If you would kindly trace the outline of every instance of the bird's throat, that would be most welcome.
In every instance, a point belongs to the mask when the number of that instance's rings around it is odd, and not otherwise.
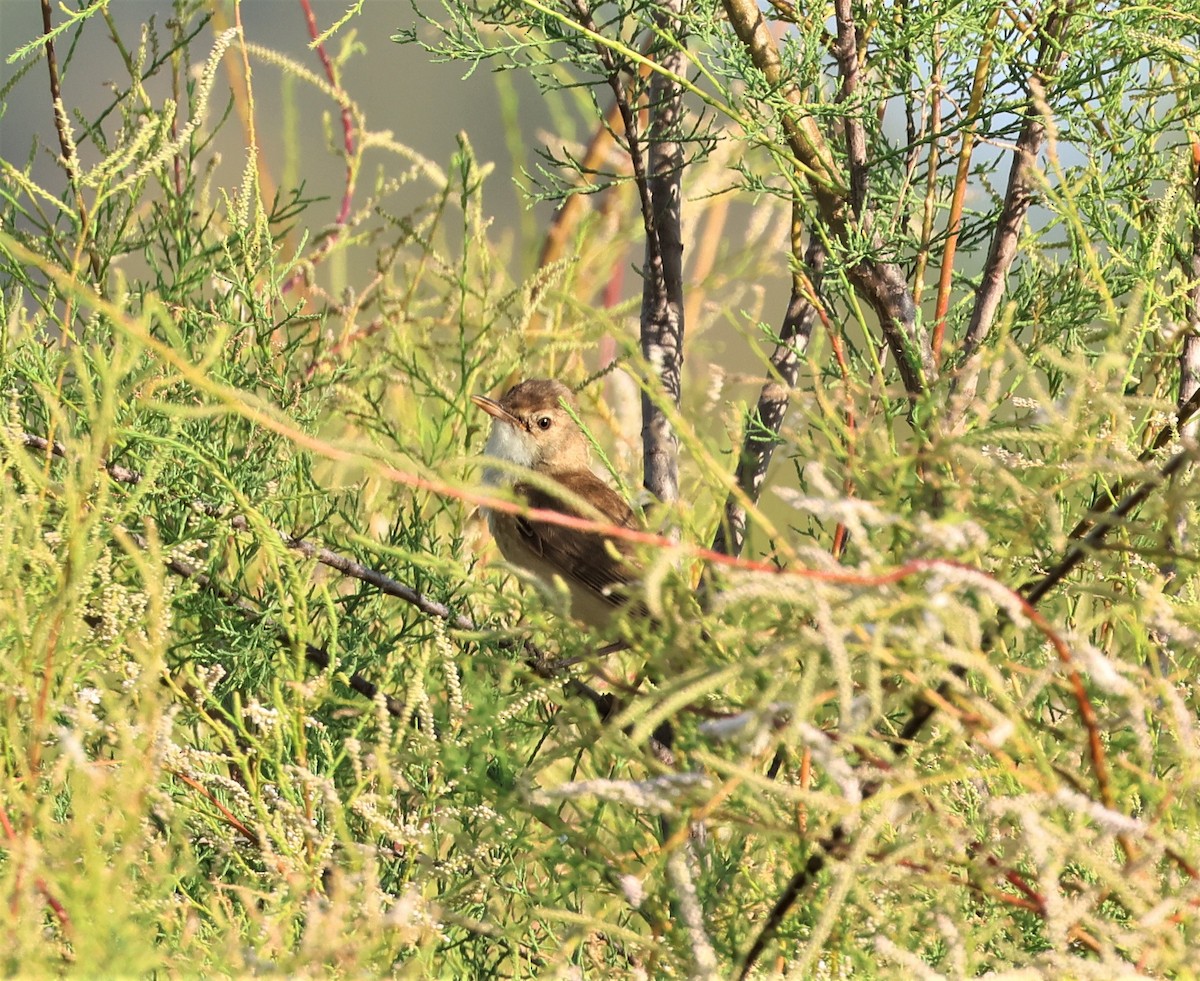
[[[510,423],[498,420],[493,423],[490,435],[484,450],[485,455],[504,462],[514,468],[532,469],[537,461],[537,447],[533,440],[525,433],[518,430]],[[503,468],[486,467],[484,473],[484,483],[490,486],[507,486],[517,479],[517,474],[507,467]]]

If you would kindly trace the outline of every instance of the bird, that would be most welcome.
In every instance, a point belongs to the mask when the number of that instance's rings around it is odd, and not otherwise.
[[[556,379],[531,378],[514,385],[498,400],[482,395],[471,395],[471,401],[493,419],[484,455],[504,465],[484,467],[484,485],[509,491],[516,499],[534,509],[544,509],[634,530],[640,527],[635,512],[626,499],[590,468],[590,444],[577,423],[576,401],[571,389]],[[597,630],[606,630],[622,610],[637,613],[645,608],[629,597],[640,576],[629,541],[594,531],[584,531],[493,509],[485,509],[489,529],[505,561],[549,584],[560,578],[570,592],[570,616]]]

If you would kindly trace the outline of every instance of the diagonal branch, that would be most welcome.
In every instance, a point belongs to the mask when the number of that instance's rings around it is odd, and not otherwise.
[[[1094,710],[1086,695],[1080,675],[1064,645],[1036,609],[1037,604],[1085,558],[1103,544],[1110,532],[1151,496],[1153,492],[1178,474],[1197,454],[1196,446],[1187,446],[1169,459],[1158,472],[1127,495],[1103,521],[1096,521],[1085,537],[1070,548],[1060,561],[1042,579],[1015,592],[1023,613],[1051,639],[1066,667],[1081,719],[1088,733],[1090,753],[1102,802],[1112,808],[1113,792],[1108,777],[1101,737]],[[826,866],[829,860],[845,852],[848,837],[844,824],[838,823],[826,837],[819,841],[803,867],[796,871],[780,895],[744,958],[740,978],[746,978],[788,914],[808,885]],[[891,744],[897,759],[904,756],[912,742],[936,712],[933,700],[923,699],[914,708],[912,715],[900,734]],[[992,627],[984,637],[983,648],[988,648],[998,640],[1002,622]],[[1199,393],[1188,401],[1191,408],[1186,416],[1181,409],[1178,425],[1182,424],[1200,403]],[[864,802],[882,789],[882,782],[864,788]],[[1134,857],[1133,845],[1119,836],[1128,858]],[[953,672],[957,678],[965,677],[965,670],[958,666]],[[950,685],[943,681],[938,694],[945,695]]]
[[[62,97],[61,82],[53,36],[54,31],[51,3],[47,0],[40,0],[52,107],[61,156],[61,161],[67,176],[71,192],[74,197],[78,220],[78,241],[76,247],[76,262],[84,249],[88,252],[90,270],[98,285],[101,278],[101,265],[99,256],[91,243],[90,215],[85,204],[80,184],[80,165],[76,146],[70,130],[70,124]],[[64,318],[63,323],[70,323],[70,316]]]
[[[225,585],[216,581],[182,558],[173,556],[166,559],[165,564],[169,570],[180,577],[194,582],[203,590],[211,592],[227,605],[237,610],[249,619],[266,625],[276,630],[282,642],[289,644],[290,640],[283,628],[267,617],[252,603]],[[378,687],[357,672],[353,672],[347,677],[351,689],[373,701],[381,693]],[[328,669],[331,661],[327,651],[312,644],[305,643],[305,659],[322,671]],[[390,695],[384,695],[385,705],[389,714],[398,718],[406,717],[406,708],[404,703]],[[150,551],[150,545],[145,537],[129,529],[122,529],[123,533],[142,551]]]
[[[976,355],[993,328],[1007,282],[1007,277],[1017,253],[1020,235],[1034,195],[1037,171],[1036,160],[1045,136],[1045,124],[1042,113],[1046,83],[1055,75],[1065,56],[1065,50],[1061,42],[1077,3],[1073,0],[1062,9],[1053,9],[1040,30],[1041,40],[1034,70],[1028,81],[1029,96],[1024,113],[1024,119],[1016,144],[1004,200],[994,231],[971,317],[960,346],[962,371],[952,382],[952,399],[947,421],[948,429],[958,427],[977,390],[980,368]]]
[[[870,209],[863,202],[861,214],[854,214],[852,204],[858,193],[865,195],[865,141],[859,146],[858,137],[848,134],[859,175],[851,174],[851,188],[846,187],[826,141],[811,114],[805,110],[805,98],[796,83],[784,75],[776,42],[755,0],[724,0],[724,8],[736,33],[769,85],[783,96],[789,108],[782,111],[781,122],[788,147],[795,159],[798,178],[806,181],[822,219],[835,242],[865,256],[846,268],[847,275],[856,292],[865,299],[879,319],[881,331],[895,361],[909,399],[919,398],[937,377],[928,334],[918,324],[917,311],[904,270],[896,263],[882,258],[887,250]],[[838,40],[839,60],[843,73],[843,89],[853,90],[857,77],[857,53],[842,65],[842,41]],[[842,117],[847,126],[853,129],[853,112]],[[846,21],[848,35],[853,33],[852,21]],[[853,64],[855,75],[845,76]]]
[[[1180,383],[1178,399],[1181,406],[1187,404],[1200,388],[1200,134],[1193,132],[1191,139],[1192,194],[1191,223],[1191,250],[1184,264],[1184,275],[1190,283],[1187,294],[1186,327],[1180,358]],[[1197,433],[1193,422],[1184,431],[1193,436]]]
[[[397,580],[346,556],[275,529],[285,546],[347,576],[368,583],[383,593],[408,603],[427,616],[438,619],[463,632],[475,632],[480,628],[471,618]],[[611,699],[564,671],[569,665],[551,658],[529,639],[520,641],[525,665],[537,676],[545,680],[561,680],[566,691],[589,702],[604,719],[611,713]],[[263,613],[252,603],[182,559],[169,558],[166,563],[168,569],[183,578],[193,580],[248,617],[263,619]],[[62,443],[29,433],[20,433],[18,439],[27,448],[43,451],[56,458],[65,459],[68,452]],[[101,466],[115,482],[132,485],[144,478],[140,471],[105,461]],[[354,672],[349,677],[350,687],[371,700],[380,691],[374,684]],[[322,671],[330,665],[328,652],[308,643],[305,657]],[[226,516],[236,530],[250,530],[250,523],[244,514]],[[211,517],[223,517],[220,509],[203,502],[193,502],[193,507]],[[388,695],[387,705],[390,715],[403,716],[404,704]],[[148,548],[145,538],[129,529],[125,533],[143,550]],[[519,641],[503,637],[496,644],[502,648],[513,648]]]
[[[819,289],[826,253],[820,237],[813,235],[805,257],[807,276],[799,268],[793,273],[791,295],[776,345],[769,362],[770,377],[761,390],[757,405],[749,417],[736,471],[738,492],[731,492],[725,502],[723,519],[712,544],[712,551],[736,556],[740,554],[744,545],[747,523],[747,510],[744,501],[757,502],[790,404],[790,392],[795,386],[818,312],[809,290]],[[799,216],[795,207],[793,218],[793,251],[799,252]]]
[[[1001,11],[998,5],[986,26],[987,36],[977,60],[966,115],[968,121],[962,132],[961,143],[947,221],[946,238],[942,253],[934,320],[932,344],[935,361],[940,364],[956,254],[962,227],[962,217],[970,174],[971,161],[977,135],[977,131],[995,46],[995,35]],[[936,167],[931,160],[930,169],[931,186],[936,177]],[[935,118],[940,119],[940,98],[934,106]],[[937,149],[935,143],[930,152],[936,156]],[[924,240],[928,241],[928,218]]]

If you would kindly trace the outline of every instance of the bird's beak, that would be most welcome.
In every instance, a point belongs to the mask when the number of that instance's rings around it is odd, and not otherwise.
[[[474,394],[469,397],[473,403],[495,419],[503,421],[518,428],[522,428],[520,421],[500,405],[496,400],[482,395]]]

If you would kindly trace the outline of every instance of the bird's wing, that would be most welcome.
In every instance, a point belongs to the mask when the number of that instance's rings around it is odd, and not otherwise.
[[[618,607],[625,599],[620,588],[636,580],[638,576],[630,561],[629,542],[592,532],[585,532],[523,517],[518,520],[518,527],[528,546],[568,581],[573,579]],[[529,484],[517,484],[513,490],[533,508],[552,510],[573,516],[606,521],[620,527],[635,528],[636,523],[633,511],[623,498],[595,474],[582,472],[554,476],[570,497],[578,497],[593,504],[596,514],[577,507],[557,494]]]

